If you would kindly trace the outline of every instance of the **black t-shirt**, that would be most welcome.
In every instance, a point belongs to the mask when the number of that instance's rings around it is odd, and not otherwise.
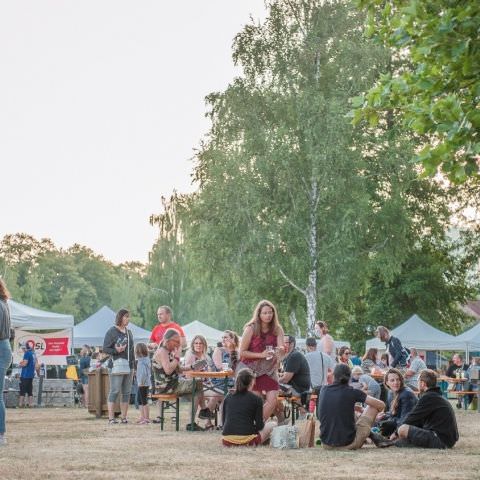
[[[356,430],[354,411],[355,403],[359,402],[364,403],[367,396],[365,392],[353,388],[346,384],[335,384],[324,386],[321,390],[319,400],[320,430],[320,437],[323,443],[330,446],[345,446],[351,444],[355,438]]]
[[[455,378],[457,370],[461,370],[465,371],[468,370],[469,366],[466,364],[464,364],[460,367],[459,367],[455,364],[453,364],[449,366],[446,372],[446,376],[453,378]]]
[[[223,408],[223,435],[245,435],[256,434],[264,428],[263,413],[263,402],[260,397],[248,391],[245,392],[230,394],[225,397]]]
[[[289,383],[299,394],[310,389],[310,369],[307,361],[304,355],[298,351],[294,350],[289,354],[285,360],[284,371],[289,373],[293,373],[293,376]]]

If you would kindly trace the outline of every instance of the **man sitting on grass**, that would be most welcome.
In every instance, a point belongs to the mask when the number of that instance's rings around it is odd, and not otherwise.
[[[416,447],[441,449],[452,448],[459,438],[455,415],[452,407],[448,401],[442,397],[441,391],[437,384],[437,376],[435,372],[429,369],[421,370],[418,380],[419,389],[422,394],[418,402],[411,412],[409,413],[404,422],[398,429],[399,440],[394,444],[399,447]]]
[[[361,448],[369,436],[377,447],[385,447],[394,443],[378,435],[370,432],[377,415],[386,408],[384,402],[367,395],[364,391],[352,388],[349,384],[351,373],[350,366],[340,363],[334,368],[334,383],[323,387],[320,393],[319,401],[320,437],[324,448],[329,448],[353,450]],[[363,411],[355,423],[355,410]],[[356,403],[365,403],[367,408],[356,407]]]

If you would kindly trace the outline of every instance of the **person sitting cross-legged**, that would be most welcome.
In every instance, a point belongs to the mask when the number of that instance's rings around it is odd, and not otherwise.
[[[417,404],[405,419],[404,423],[398,428],[398,434],[399,440],[395,442],[395,446],[400,447],[415,447],[441,449],[452,448],[458,440],[459,436],[455,415],[452,407],[448,401],[442,397],[441,391],[437,384],[437,374],[432,370],[426,369],[421,371],[418,380],[419,389],[422,394]]]
[[[263,415],[263,400],[252,392],[255,382],[255,376],[252,370],[248,368],[243,368],[238,373],[235,382],[235,390],[233,394],[229,394],[225,397],[222,414],[223,431],[222,442],[224,446],[254,446],[259,445],[268,440],[273,429],[277,423],[273,421],[264,422]]]
[[[351,374],[350,366],[344,364],[337,364],[334,370],[334,383],[322,388],[319,399],[320,436],[323,447],[329,449],[338,449],[353,450],[361,448],[369,436],[377,447],[388,447],[394,443],[370,431],[378,414],[386,408],[384,402],[368,395],[364,391],[355,389],[349,385]],[[355,410],[362,408],[355,405],[362,402],[367,405],[355,422]]]

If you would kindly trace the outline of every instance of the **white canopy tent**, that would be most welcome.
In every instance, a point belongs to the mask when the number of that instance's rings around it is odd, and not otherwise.
[[[463,348],[466,352],[468,358],[469,352],[474,351],[480,351],[480,322],[478,324],[461,334],[456,337],[455,336],[456,340],[464,345]]]
[[[103,306],[101,309],[74,327],[74,347],[79,349],[82,345],[97,346],[102,346],[106,331],[114,325],[116,313],[107,306]],[[135,343],[142,342],[148,342],[150,335],[150,331],[144,329],[132,323],[127,326],[132,332]]]
[[[182,326],[186,336],[187,342],[191,341],[195,335],[201,335],[205,337],[208,345],[212,346],[216,346],[217,342],[221,342],[222,338],[223,331],[209,326],[197,320],[196,320],[186,325]]]
[[[297,348],[305,350],[306,348],[306,338],[296,338],[296,346]],[[334,340],[334,342],[336,350],[344,346],[350,348],[350,342],[346,341],[338,340]],[[317,345],[319,341],[319,339],[318,338],[317,341]]]
[[[448,350],[464,350],[465,343],[458,341],[458,338],[437,329],[422,320],[419,316],[415,314],[406,321],[391,331],[392,335],[400,339],[404,347],[414,347],[423,350],[433,351]],[[376,338],[366,341],[366,350],[372,348],[385,349],[385,343]]]
[[[16,328],[34,330],[62,330],[72,328],[74,325],[74,317],[71,315],[49,312],[41,310],[25,305],[21,304],[10,299],[8,303],[10,310],[12,327]]]

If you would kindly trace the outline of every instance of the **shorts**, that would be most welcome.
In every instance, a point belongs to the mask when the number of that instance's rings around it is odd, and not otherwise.
[[[260,434],[257,434],[257,436],[251,440],[246,443],[232,443],[225,439],[222,439],[222,442],[223,446],[232,447],[253,446],[257,446],[262,444],[262,438]]]
[[[356,423],[356,433],[355,438],[351,444],[344,446],[331,446],[324,444],[321,445],[326,449],[356,450],[361,448],[370,434],[372,427],[374,423],[374,419],[371,419],[362,414],[358,419]]]
[[[400,447],[415,447],[435,449],[446,449],[447,447],[439,438],[436,432],[418,427],[409,425],[408,434],[408,438],[405,440],[400,440],[395,443],[395,446]]]
[[[147,386],[139,386],[138,389],[138,401],[141,406],[144,406],[148,404],[148,395],[149,387]]]
[[[33,378],[20,378],[20,391],[19,395],[22,396],[28,395],[29,396],[33,396]]]

